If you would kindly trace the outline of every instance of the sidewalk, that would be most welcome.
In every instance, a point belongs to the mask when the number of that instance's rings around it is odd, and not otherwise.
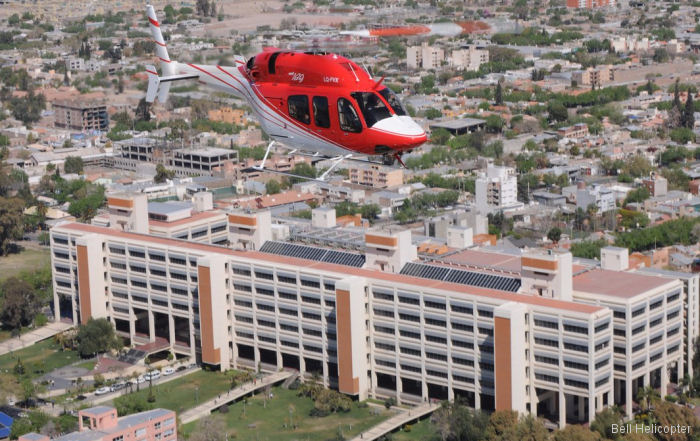
[[[401,412],[353,438],[351,441],[372,441],[414,420],[424,416],[436,410],[440,407],[440,403],[432,403],[428,402],[417,407],[407,410]]]
[[[284,380],[296,374],[296,372],[290,371],[283,371],[270,374],[258,380],[254,383],[247,383],[221,394],[219,397],[212,399],[200,405],[186,411],[179,415],[182,425],[196,420],[210,414],[212,410],[235,401],[244,396],[266,387]]]
[[[73,327],[74,325],[58,321],[60,322],[51,322],[40,328],[31,331],[18,337],[13,338],[0,342],[0,356],[10,352],[30,346],[38,342],[49,338]]]

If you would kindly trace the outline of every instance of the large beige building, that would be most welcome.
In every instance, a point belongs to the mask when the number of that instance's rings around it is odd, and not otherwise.
[[[648,385],[664,389],[669,381],[676,381],[691,368],[692,345],[683,345],[697,336],[698,292],[697,276],[685,282],[668,275],[645,275],[627,271],[626,250],[606,249],[600,267],[575,263],[568,252],[531,251],[520,255],[464,250],[431,264],[418,261],[409,231],[367,231],[364,253],[354,253],[272,240],[270,212],[227,214],[230,248],[76,223],[62,223],[51,230],[55,317],[81,324],[92,317],[106,317],[115,324],[118,333],[137,345],[163,338],[172,352],[193,357],[218,369],[262,366],[270,371],[286,367],[300,370],[301,375],[319,374],[324,384],[356,397],[393,397],[404,403],[460,397],[476,409],[512,409],[541,416],[562,426],[568,422],[590,422],[598,411],[613,404],[622,405],[630,416],[636,388]]]
[[[469,47],[452,51],[449,61],[451,67],[458,69],[464,69],[470,71],[478,71],[481,65],[489,61],[489,50],[477,48],[476,46],[469,46]]]
[[[357,184],[364,185],[375,188],[385,188],[399,186],[403,184],[403,169],[393,168],[375,164],[364,165],[357,165],[349,167],[349,178],[352,184]]]
[[[431,46],[426,42],[419,46],[411,46],[407,48],[407,67],[411,69],[416,69],[420,68],[425,69],[439,69],[445,61],[445,54],[442,48],[435,46]]]

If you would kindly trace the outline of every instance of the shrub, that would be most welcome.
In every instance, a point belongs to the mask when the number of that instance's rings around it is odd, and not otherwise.
[[[393,397],[385,400],[384,405],[386,409],[390,409],[392,406],[396,405],[396,401]]]

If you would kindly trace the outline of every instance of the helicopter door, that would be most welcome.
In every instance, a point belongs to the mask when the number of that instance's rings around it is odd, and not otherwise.
[[[339,136],[336,137],[343,146],[350,150],[363,152],[363,147],[362,133],[363,127],[358,112],[349,99],[341,97],[337,101],[337,109],[339,132]]]

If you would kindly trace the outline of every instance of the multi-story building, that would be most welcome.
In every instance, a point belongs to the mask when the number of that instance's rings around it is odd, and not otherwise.
[[[198,192],[193,195],[192,202],[148,202],[146,194],[130,195],[113,194],[107,197],[108,214],[95,217],[92,224],[118,230],[150,235],[225,246],[228,242],[228,219],[226,213],[213,209],[213,197],[211,193],[205,192]]]
[[[588,127],[586,123],[578,123],[571,126],[562,127],[557,130],[557,135],[563,138],[579,139],[588,136],[589,132]]]
[[[430,46],[426,41],[420,46],[411,46],[407,48],[407,67],[413,69],[421,68],[426,69],[436,69],[440,68],[445,60],[445,54],[442,48],[435,46]]]
[[[563,427],[567,422],[589,422],[606,406],[623,405],[630,416],[637,387],[652,386],[661,388],[683,376],[690,346],[683,343],[696,338],[698,309],[697,278],[683,282],[670,275],[651,276],[628,271],[626,249],[605,249],[601,268],[589,262],[573,262],[569,252],[531,250],[521,255],[469,250],[455,252],[431,264],[418,261],[410,231],[368,231],[363,254],[272,240],[270,212],[229,213],[229,241],[234,249],[76,223],[62,223],[51,230],[55,318],[81,323],[92,317],[108,317],[120,334],[138,345],[160,338],[169,342],[168,350],[195,358],[217,369],[252,367],[275,370],[285,367],[299,370],[303,376],[319,372],[324,384],[356,397],[391,397],[405,403],[461,397],[471,406],[487,410],[511,409],[548,418]]]
[[[615,6],[615,0],[567,0],[567,7],[571,8],[592,9],[602,8],[607,7],[611,7]]]
[[[117,410],[111,407],[103,406],[97,406],[78,411],[78,431],[53,438],[53,441],[108,441],[137,439],[141,441],[175,441],[177,436],[176,412],[164,409],[155,409],[121,417],[117,417]],[[51,441],[48,436],[35,433],[29,433],[19,437],[19,441]]]
[[[476,180],[475,187],[476,208],[479,213],[485,215],[491,212],[498,211],[512,211],[523,207],[523,204],[517,200],[517,174],[514,168],[489,164],[485,173],[481,173]]]
[[[395,187],[403,184],[403,169],[392,168],[376,164],[370,164],[366,165],[354,165],[349,168],[349,178],[352,184],[364,185],[375,188],[382,188]]]
[[[105,102],[90,102],[80,99],[62,100],[51,103],[55,114],[54,126],[79,131],[107,131],[109,126],[109,118],[107,112],[107,108]]]
[[[580,86],[595,86],[600,87],[615,80],[615,71],[611,66],[607,65],[602,65],[604,66],[590,67],[584,70],[577,70],[572,73],[572,80],[576,82]]]
[[[610,188],[600,185],[594,185],[589,188],[577,188],[576,195],[576,203],[577,207],[587,211],[589,205],[594,205],[597,209],[597,213],[604,213],[616,209],[615,197],[613,192]]]
[[[665,196],[668,192],[668,182],[666,178],[655,173],[653,173],[648,177],[643,179],[642,183],[648,190],[651,196],[657,197],[658,196]]]
[[[476,46],[470,46],[466,48],[452,51],[449,61],[451,66],[457,69],[464,69],[470,71],[477,71],[481,65],[489,61],[489,50],[477,48]]]
[[[224,167],[228,163],[237,163],[239,153],[235,150],[209,147],[191,149],[185,148],[151,138],[133,138],[115,142],[113,164],[117,168],[135,171],[140,165],[160,164],[175,171],[176,176],[185,177],[194,175],[209,176],[217,169]]]

